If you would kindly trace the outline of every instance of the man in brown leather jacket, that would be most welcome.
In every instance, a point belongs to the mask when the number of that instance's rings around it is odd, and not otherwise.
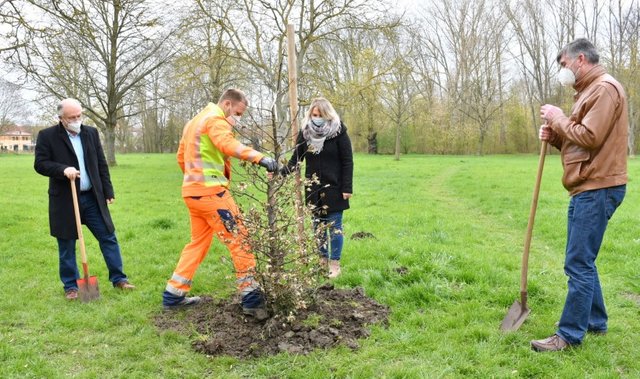
[[[561,151],[563,170],[563,184],[571,196],[568,212],[568,222],[566,252],[564,268],[568,278],[568,293],[556,333],[547,339],[530,341],[532,348],[537,351],[557,351],[581,343],[586,333],[604,334],[607,330],[607,316],[595,262],[601,245],[608,221],[622,201],[625,195],[627,179],[627,149],[628,117],[627,100],[622,86],[599,65],[599,55],[593,44],[582,37],[570,43],[561,50],[557,57],[557,61],[561,67],[558,78],[563,85],[572,86],[576,91],[570,116],[566,116],[560,108],[547,104],[541,107],[540,113],[546,124],[540,128],[540,139],[548,142]]]

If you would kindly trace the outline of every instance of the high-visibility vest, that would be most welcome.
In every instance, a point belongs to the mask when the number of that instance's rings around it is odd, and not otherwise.
[[[217,104],[209,103],[206,107],[185,125],[182,135],[177,154],[178,163],[184,174],[182,189],[182,196],[202,196],[214,194],[220,191],[220,186],[228,188],[231,176],[231,164],[229,158],[231,156],[254,163],[258,163],[264,155],[236,140],[233,134],[232,127],[227,120],[222,109]]]

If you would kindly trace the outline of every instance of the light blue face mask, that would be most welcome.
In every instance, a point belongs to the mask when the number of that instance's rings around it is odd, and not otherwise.
[[[324,118],[318,117],[312,117],[311,122],[317,127],[322,127],[326,124],[326,120]]]

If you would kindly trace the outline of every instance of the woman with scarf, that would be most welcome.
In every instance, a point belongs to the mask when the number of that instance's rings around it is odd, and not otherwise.
[[[345,126],[329,101],[324,98],[315,98],[310,105],[309,110],[303,121],[303,126],[297,137],[296,148],[284,171],[287,173],[295,169],[303,160],[306,162],[305,177],[310,180],[315,176],[318,180],[313,180],[311,185],[307,187],[306,196],[307,203],[313,205],[314,225],[316,229],[323,228],[319,249],[321,263],[324,267],[329,266],[329,278],[336,278],[340,273],[340,261],[343,244],[342,217],[343,211],[349,208],[349,199],[352,195],[353,160],[351,143]],[[327,238],[327,228],[329,233],[329,238]]]

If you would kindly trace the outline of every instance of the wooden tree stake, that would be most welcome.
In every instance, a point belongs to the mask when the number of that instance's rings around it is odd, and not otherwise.
[[[298,120],[298,105],[297,82],[297,70],[295,44],[295,30],[293,24],[287,24],[287,31],[288,57],[288,73],[289,85],[288,90],[290,106],[290,111],[292,142],[295,152],[297,137],[299,131]],[[301,253],[304,254],[305,250],[304,241],[304,216],[303,207],[302,182],[300,174],[300,170],[295,170],[295,204],[297,216],[298,238]]]

